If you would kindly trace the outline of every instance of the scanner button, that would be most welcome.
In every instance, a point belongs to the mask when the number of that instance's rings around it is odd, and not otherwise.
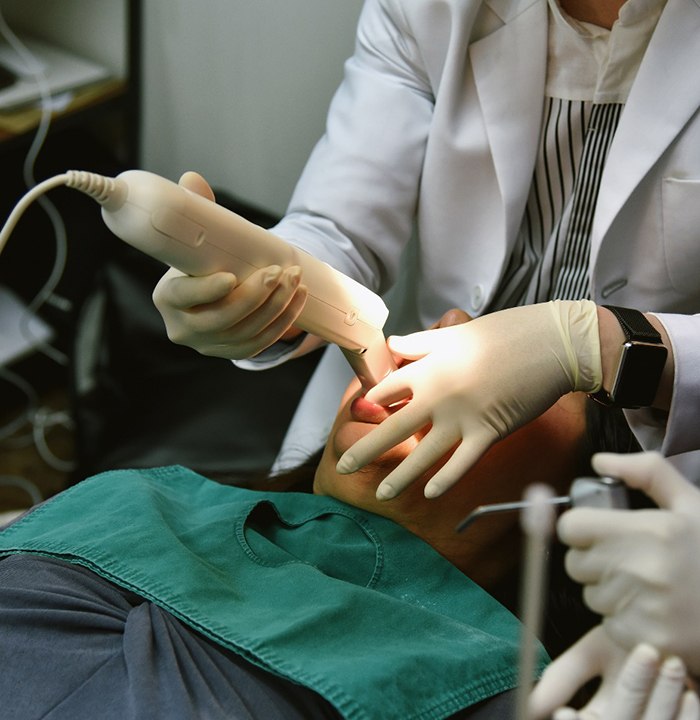
[[[359,313],[358,309],[352,308],[346,315],[344,319],[345,324],[352,326],[356,323],[358,319]]]
[[[151,216],[151,221],[154,228],[159,231],[178,241],[193,247],[197,247],[203,242],[205,234],[204,228],[183,215],[167,208],[162,208],[153,212]]]

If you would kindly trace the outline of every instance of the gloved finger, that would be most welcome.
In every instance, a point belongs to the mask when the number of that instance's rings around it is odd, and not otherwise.
[[[696,693],[691,690],[686,690],[683,694],[679,711],[675,720],[700,720],[700,701]]]
[[[387,338],[387,343],[392,353],[404,359],[415,360],[422,358],[430,352],[435,351],[435,346],[428,341],[431,336],[430,334],[443,332],[449,328],[442,327],[401,336],[392,335]],[[426,332],[428,335],[426,339]]]
[[[307,287],[299,286],[289,303],[280,314],[267,324],[263,322],[257,323],[264,326],[260,331],[244,340],[236,340],[235,345],[235,352],[232,348],[231,341],[227,333],[223,333],[218,339],[218,348],[210,345],[205,354],[231,358],[249,358],[255,356],[289,334],[289,329],[296,321],[303,310],[308,294]],[[239,335],[241,330],[240,325],[230,330],[231,336],[235,333]],[[249,319],[260,319],[257,312],[250,315]]]
[[[355,472],[426,426],[430,420],[429,416],[412,403],[408,403],[355,443],[339,458],[336,468],[340,474],[347,474]],[[402,371],[398,370],[394,374]]]
[[[298,272],[290,282],[287,278],[293,267],[283,274],[278,266],[273,266],[272,271],[266,275],[267,268],[257,271],[220,300],[173,313],[167,307],[161,311],[165,320],[169,338],[175,343],[192,346],[204,354],[230,358],[249,357],[258,353],[281,336],[297,318],[305,303],[307,292],[298,285]],[[194,278],[174,278],[183,282]]]
[[[424,491],[425,497],[430,499],[438,497],[458,482],[498,438],[494,435],[490,436],[484,428],[481,432],[473,431],[459,444],[445,464],[436,472],[426,485]]]
[[[387,341],[392,352],[406,359],[416,360],[436,351],[454,344],[454,337],[461,337],[455,333],[462,333],[461,327],[453,326],[421,331],[401,336],[390,336]],[[468,357],[463,357],[464,366],[468,367]]]
[[[574,547],[569,549],[565,555],[564,564],[568,575],[580,584],[594,584],[611,579],[611,568],[621,568],[625,563],[631,552],[630,543],[625,542],[623,551],[614,536],[605,536],[600,541],[583,548]],[[624,540],[632,540],[632,547],[638,553],[643,552],[643,548],[652,544],[647,537],[638,538],[629,534]],[[650,532],[656,527],[664,524],[663,521],[649,527]],[[617,571],[612,577],[619,577]]]
[[[187,307],[187,312],[180,319],[181,326],[175,328],[175,332],[181,331],[186,337],[190,333],[207,333],[222,332],[235,326],[267,302],[277,290],[283,275],[280,266],[271,266],[256,271],[239,284],[224,297],[212,302]],[[176,284],[181,288],[171,288],[171,292],[183,300],[192,299],[194,291],[186,281],[191,278],[181,278]],[[289,301],[289,291],[277,294],[272,308],[268,313],[270,320],[277,316]],[[171,340],[178,342],[177,336],[171,336]]]
[[[685,691],[686,669],[680,658],[673,656],[666,659],[660,668],[644,713],[642,720],[673,720],[676,716],[680,706],[681,699]]]
[[[230,325],[235,327],[236,335],[249,338],[256,336],[284,314],[292,314],[291,323],[294,321],[303,307],[303,302],[296,313],[287,313],[291,303],[296,299],[299,306],[299,299],[297,291],[300,286],[301,270],[297,266],[286,270],[282,273],[277,284],[270,290],[273,281],[261,288],[257,287],[257,279],[252,276],[246,282],[237,287],[231,297],[230,308],[207,308],[200,311],[203,316],[210,312],[221,313],[221,317],[227,317]],[[263,276],[263,283],[267,282]]]
[[[377,488],[376,495],[379,500],[389,500],[400,494],[419,477],[437,463],[443,456],[447,454],[459,438],[458,434],[450,436],[440,433],[433,427],[418,443],[411,453],[393,470],[384,479]],[[427,494],[426,497],[435,497]]]
[[[237,279],[235,275],[225,272],[214,273],[210,275],[198,277],[188,276],[174,268],[170,268],[161,278],[156,285],[152,294],[153,300],[159,310],[170,308],[181,310],[187,310],[191,308],[216,302],[227,296],[236,285]]]
[[[552,720],[585,720],[580,713],[572,708],[568,707],[563,707],[556,710],[552,716]]]
[[[629,594],[629,579],[618,573],[608,574],[597,583],[585,585],[582,592],[583,600],[588,607],[599,615],[605,616],[605,620],[619,612]],[[623,643],[624,647],[629,647],[631,643]],[[615,639],[620,642],[618,635],[613,635]]]
[[[647,644],[640,644],[633,649],[625,662],[615,685],[608,710],[609,717],[621,720],[641,720],[646,707],[657,677],[659,658],[658,652],[651,646]],[[655,717],[655,720],[666,720],[667,715]]]
[[[401,367],[384,378],[367,392],[366,399],[370,402],[387,407],[408,398],[412,395],[415,376],[414,364]]]
[[[550,717],[553,712],[567,703],[579,689],[592,679],[599,676],[603,671],[607,657],[608,642],[602,628],[598,626],[585,635],[550,664],[545,670],[541,678],[532,691],[528,700],[528,717],[532,720],[543,720]]]
[[[621,479],[629,486],[640,490],[649,496],[659,507],[663,508],[683,510],[688,503],[697,506],[700,502],[700,491],[682,476],[664,457],[654,451],[630,454],[598,453],[593,456],[592,464],[596,472]]]
[[[564,562],[565,568],[568,575],[577,582],[584,585],[595,584],[599,581],[605,568],[593,554],[591,549],[574,549],[567,550]]]
[[[658,513],[658,510],[629,512],[628,510],[611,510],[599,508],[588,508],[582,507],[569,510],[562,514],[557,523],[557,533],[562,542],[572,547],[584,549],[605,539],[622,536],[627,538],[631,533],[641,531],[653,516],[648,513]]]
[[[205,179],[199,174],[193,171],[186,171],[180,178],[178,182],[180,186],[212,201],[215,201],[215,196],[213,191]]]

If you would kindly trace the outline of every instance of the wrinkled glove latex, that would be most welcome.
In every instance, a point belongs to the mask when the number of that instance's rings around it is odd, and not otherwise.
[[[700,720],[700,703],[695,693],[686,689],[686,673],[684,664],[677,656],[670,657],[662,662],[658,651],[648,644],[639,644],[629,654],[611,641],[600,625],[591,631],[553,662],[534,689],[529,700],[529,720],[543,720],[551,717],[557,720]],[[595,677],[600,677],[602,681],[593,698],[580,711],[564,706],[580,688]]]
[[[407,400],[406,404],[345,452],[336,466],[340,474],[354,472],[386,451],[427,426],[433,425],[410,455],[392,471],[378,487],[377,498],[393,498],[454,448],[452,456],[425,486],[425,497],[436,497],[454,484],[494,442],[538,416],[565,394],[575,390],[590,392],[599,389],[602,380],[596,305],[589,301],[554,301],[496,312],[457,326],[431,330],[389,339],[390,350],[401,359],[416,360],[394,372],[367,393],[366,400],[385,406]]]
[[[188,276],[173,268],[169,269],[159,281],[153,293],[153,301],[163,318],[169,339],[174,343],[191,347],[205,355],[234,359],[253,357],[280,339],[286,339],[298,333],[292,326],[303,309],[307,295],[305,287],[301,284],[301,269],[296,266],[285,269],[274,265],[256,271],[240,284],[234,274],[224,272],[198,277]],[[183,187],[214,201],[214,194],[204,179],[195,173],[184,174],[179,183]]]
[[[571,577],[584,585],[584,600],[592,610],[603,615],[605,629],[614,641],[628,649],[642,641],[648,642],[664,653],[682,656],[692,674],[700,676],[700,490],[684,479],[669,463],[656,453],[621,455],[602,453],[593,457],[593,466],[597,473],[623,479],[628,486],[642,490],[658,505],[660,509],[640,510],[597,510],[578,508],[563,513],[557,528],[561,540],[571,547],[566,556],[566,568]]]

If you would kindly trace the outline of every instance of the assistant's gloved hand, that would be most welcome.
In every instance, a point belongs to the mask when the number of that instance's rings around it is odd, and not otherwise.
[[[658,651],[648,644],[637,645],[629,654],[611,641],[600,625],[591,631],[559,657],[548,667],[529,698],[528,713],[530,720],[543,720],[551,717],[555,720],[700,720],[700,703],[696,694],[686,688],[686,673],[684,664],[677,656],[670,657],[662,662]],[[603,681],[593,697],[580,711],[564,706],[588,681],[599,676]]]
[[[307,295],[306,289],[301,283],[301,269],[295,266],[285,269],[275,265],[255,271],[239,285],[234,274],[224,272],[198,277],[188,276],[171,267],[154,288],[153,301],[164,320],[168,336],[172,342],[191,347],[203,354],[231,359],[249,358],[259,353],[280,339],[288,339],[302,332],[292,326],[303,309]],[[204,179],[196,173],[189,172],[183,175],[179,183],[183,187],[214,201],[214,194]]]
[[[604,616],[603,625],[613,641],[628,649],[642,641],[648,642],[664,653],[680,655],[693,675],[700,675],[700,490],[686,480],[656,452],[625,455],[602,453],[594,456],[593,466],[597,473],[623,479],[628,486],[642,490],[658,505],[660,509],[640,510],[595,510],[588,508],[575,508],[564,513],[558,523],[558,533],[563,542],[571,547],[566,556],[566,569],[573,579],[585,585],[584,600],[592,610]]]
[[[365,395],[368,401],[387,406],[405,400],[409,401],[344,453],[337,464],[339,473],[354,472],[392,447],[431,424],[431,428],[409,456],[392,471],[378,487],[377,498],[392,498],[455,447],[453,455],[425,486],[425,496],[435,497],[454,484],[493,443],[541,414],[563,395],[575,390],[592,391],[599,389],[602,379],[596,305],[589,301],[556,301],[500,311],[457,326],[436,329],[389,339],[389,347],[398,357],[416,361],[397,369]]]

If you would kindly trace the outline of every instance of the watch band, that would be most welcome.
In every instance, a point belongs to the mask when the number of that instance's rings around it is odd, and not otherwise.
[[[615,377],[610,391],[603,389],[589,396],[593,399],[607,406],[625,408],[637,408],[650,406],[654,400],[662,375],[668,351],[664,345],[660,334],[640,311],[634,309],[604,305],[604,307],[612,312],[619,322],[625,336]]]
[[[625,335],[627,341],[641,341],[662,344],[662,339],[660,334],[646,318],[643,313],[635,309],[603,305],[603,307],[611,311],[617,318]]]

